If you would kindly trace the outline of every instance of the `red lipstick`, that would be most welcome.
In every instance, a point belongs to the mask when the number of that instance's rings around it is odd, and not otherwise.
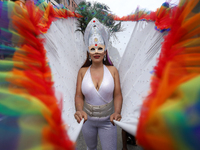
[[[99,59],[101,57],[99,56],[94,56],[95,59]]]

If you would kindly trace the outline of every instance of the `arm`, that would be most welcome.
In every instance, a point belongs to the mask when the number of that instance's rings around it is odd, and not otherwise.
[[[79,124],[83,117],[86,122],[87,118],[87,114],[83,111],[84,102],[83,98],[84,98],[81,90],[82,78],[82,70],[80,69],[78,74],[77,81],[76,92],[75,97],[75,101],[76,113],[73,115]]]
[[[116,68],[114,66],[114,81],[115,85],[114,90],[114,113],[111,115],[110,120],[114,125],[113,119],[114,120],[120,121],[121,120],[121,116],[122,100],[123,99],[122,96],[121,89],[120,85],[119,74]]]

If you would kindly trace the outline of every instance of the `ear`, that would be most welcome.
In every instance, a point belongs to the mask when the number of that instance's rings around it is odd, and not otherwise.
[[[107,53],[107,51],[108,50],[104,51],[104,57]]]

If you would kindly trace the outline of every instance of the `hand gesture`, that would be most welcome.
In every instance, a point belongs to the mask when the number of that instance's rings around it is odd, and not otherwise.
[[[83,111],[76,111],[76,114],[75,112],[74,116],[78,123],[80,123],[83,117],[84,119],[84,124],[87,120],[87,114]]]
[[[122,117],[121,116],[119,113],[114,113],[110,116],[110,120],[113,125],[114,125],[114,124],[113,120],[120,121]]]

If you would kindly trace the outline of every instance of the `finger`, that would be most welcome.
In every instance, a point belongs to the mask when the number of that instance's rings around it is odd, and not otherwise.
[[[113,115],[111,115],[110,118],[110,122],[114,121],[113,120]]]
[[[115,125],[113,121],[112,120],[111,122],[113,125],[114,127]]]
[[[84,114],[83,119],[84,117],[84,124],[87,120],[87,114]]]
[[[75,114],[75,118],[79,124],[80,121],[79,117],[76,115]]]
[[[77,116],[78,116],[80,121],[82,120],[82,117],[80,113],[78,113]]]
[[[114,127],[115,125],[113,120],[115,119],[113,118],[112,117],[111,122],[113,125]]]
[[[122,118],[121,117],[121,115],[119,113],[117,116],[116,114],[116,119]]]
[[[82,119],[81,115],[79,113],[77,115],[76,113],[76,117],[79,124],[80,123]]]
[[[116,115],[113,120],[120,121],[121,120],[120,116]]]
[[[118,118],[118,116],[116,114],[113,118],[113,120],[117,120]]]
[[[122,118],[118,118],[117,121],[120,121],[121,119]]]
[[[116,117],[116,121],[117,120],[122,117],[119,115]]]

